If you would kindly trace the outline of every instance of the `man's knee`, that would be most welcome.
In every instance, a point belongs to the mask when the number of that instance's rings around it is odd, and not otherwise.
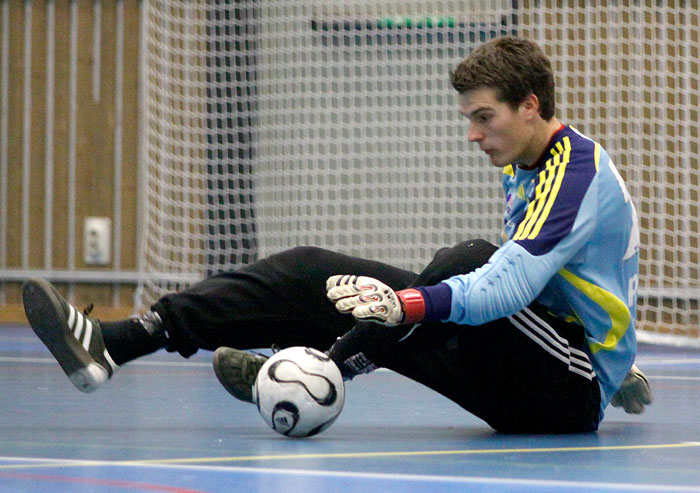
[[[276,277],[281,275],[296,279],[299,278],[310,278],[314,279],[322,277],[323,284],[325,284],[325,277],[323,277],[329,270],[329,266],[334,265],[334,260],[337,255],[333,252],[322,248],[311,246],[297,246],[272,255],[263,259],[249,269],[267,272]]]
[[[430,264],[423,270],[415,284],[418,285],[432,285],[455,275],[467,274],[484,265],[496,251],[499,248],[488,241],[480,239],[475,239],[459,243],[452,247],[438,250]]]
[[[312,262],[319,258],[326,257],[330,252],[322,248],[313,246],[296,246],[278,253],[274,254],[269,257],[271,259],[293,259],[297,261]]]
[[[453,255],[463,256],[463,257],[472,259],[474,263],[480,266],[486,263],[491,256],[498,250],[497,246],[483,239],[475,239],[473,240],[469,240],[459,243],[450,249]]]

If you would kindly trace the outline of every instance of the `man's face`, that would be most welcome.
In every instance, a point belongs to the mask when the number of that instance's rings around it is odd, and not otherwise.
[[[497,167],[504,167],[509,164],[519,164],[530,165],[538,156],[531,157],[530,147],[532,140],[532,129],[528,122],[528,110],[521,104],[517,110],[513,110],[507,103],[498,100],[496,90],[488,88],[480,88],[458,95],[460,113],[469,119],[468,138],[470,142],[476,142],[489,157],[493,165]]]

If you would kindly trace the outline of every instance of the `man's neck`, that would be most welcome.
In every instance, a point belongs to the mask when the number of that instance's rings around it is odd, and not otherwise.
[[[538,164],[543,154],[548,148],[555,133],[561,129],[562,125],[556,117],[552,117],[550,120],[541,122],[541,127],[535,132],[535,136],[533,139],[533,152],[530,154],[535,157],[535,158],[527,163],[521,163],[517,166],[523,169],[532,169]]]

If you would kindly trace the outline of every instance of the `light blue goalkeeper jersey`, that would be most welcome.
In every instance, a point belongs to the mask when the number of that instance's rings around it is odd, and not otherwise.
[[[504,169],[503,182],[506,198],[502,245],[485,266],[470,274],[457,276],[445,281],[452,291],[449,321],[461,324],[478,325],[513,314],[536,300],[560,318],[581,324],[585,329],[588,353],[601,387],[601,414],[633,364],[636,352],[635,324],[639,237],[636,213],[629,194],[611,159],[603,148],[571,127],[563,126],[553,137],[538,165],[532,171],[509,166]]]

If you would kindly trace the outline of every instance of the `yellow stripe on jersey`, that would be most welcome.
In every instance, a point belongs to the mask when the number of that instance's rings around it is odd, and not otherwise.
[[[546,168],[539,173],[539,182],[535,190],[535,200],[528,205],[525,218],[520,224],[512,240],[517,240],[525,238],[530,232],[534,222],[538,218],[544,204],[542,197],[546,197],[554,177],[553,167],[551,165],[551,159],[547,161]],[[558,158],[555,155],[555,160]]]
[[[565,174],[565,170],[570,158],[571,147],[569,137],[565,137],[563,140],[565,145],[561,155],[561,160],[555,181],[545,207],[528,239],[532,239],[536,238],[540,231],[551,210],[560,188]],[[561,143],[557,143],[558,148],[561,147]]]
[[[604,310],[610,318],[611,326],[607,332],[604,342],[594,341],[588,343],[593,355],[602,350],[610,351],[615,349],[619,340],[623,338],[629,326],[631,319],[631,315],[629,310],[625,303],[613,294],[575,275],[562,267],[558,273],[572,285]]]
[[[514,177],[515,175],[512,165],[508,165],[503,168],[503,174],[510,175],[508,176]]]
[[[594,153],[594,159],[596,171],[597,173],[599,169],[599,163],[601,150],[601,146],[596,142],[595,144]]]
[[[550,212],[561,186],[570,157],[571,144],[568,136],[563,139],[564,146],[559,142],[555,145],[562,150],[547,161],[545,169],[539,173],[539,182],[535,191],[535,200],[529,204],[525,219],[520,224],[512,240],[535,239],[539,233]]]

